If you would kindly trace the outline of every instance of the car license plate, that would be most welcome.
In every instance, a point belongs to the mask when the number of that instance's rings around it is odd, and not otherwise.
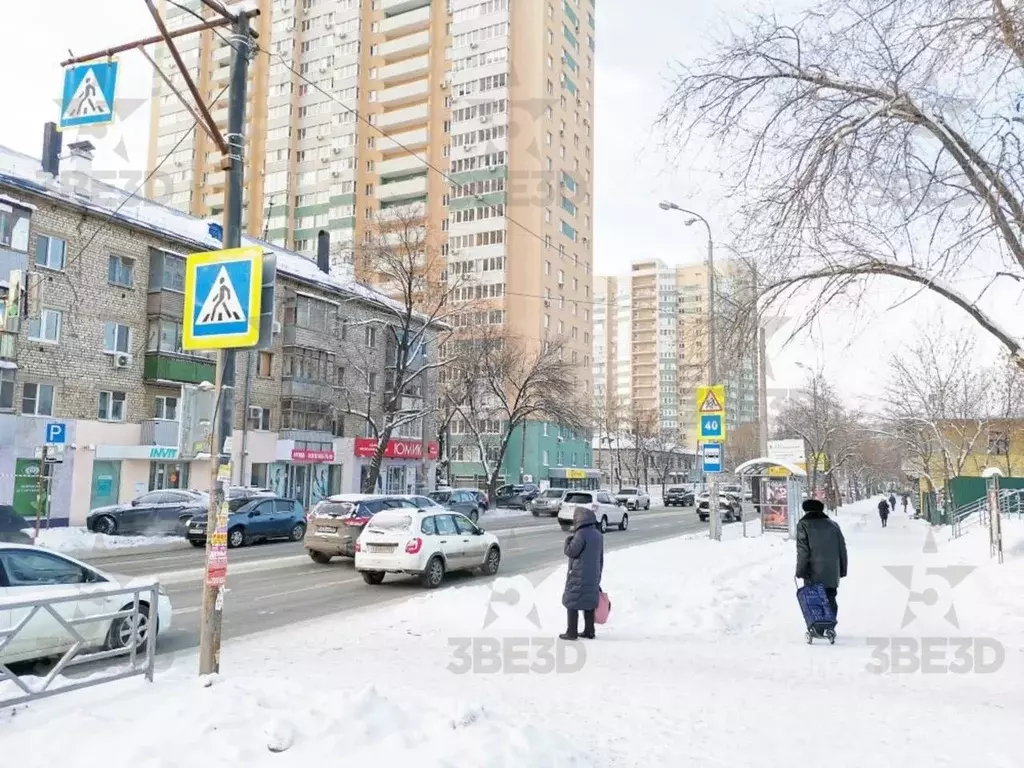
[[[198,533],[200,534],[205,533],[205,526],[196,526],[192,528],[192,532],[194,533]]]
[[[337,535],[337,529],[327,526],[316,526],[316,534],[331,535]]]
[[[380,554],[388,554],[394,552],[397,546],[394,544],[369,544],[367,548],[369,553]]]

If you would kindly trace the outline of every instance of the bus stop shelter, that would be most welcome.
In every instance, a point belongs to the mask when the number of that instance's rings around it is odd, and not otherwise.
[[[761,522],[762,531],[780,531],[795,539],[796,525],[802,511],[802,503],[806,495],[806,471],[799,466],[765,457],[760,457],[741,463],[734,471],[741,481],[750,480],[752,500]]]

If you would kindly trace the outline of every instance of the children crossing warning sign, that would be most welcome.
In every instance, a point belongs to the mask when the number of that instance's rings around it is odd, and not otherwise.
[[[83,64],[66,70],[61,106],[60,128],[110,123],[114,118],[114,102],[118,68],[118,62],[114,60]]]
[[[703,401],[700,406],[701,413],[717,413],[723,411],[724,407],[714,393],[713,389],[709,389],[705,396]]]
[[[189,255],[186,265],[185,305],[183,323],[183,349],[203,350],[248,347],[256,345],[259,340],[262,280],[262,248],[250,247]]]
[[[697,387],[696,396],[697,422],[697,441],[701,442],[709,440],[724,441],[726,433],[725,424],[725,387],[721,385]]]

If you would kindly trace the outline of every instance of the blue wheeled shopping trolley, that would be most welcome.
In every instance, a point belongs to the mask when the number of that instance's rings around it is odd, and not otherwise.
[[[836,618],[833,612],[824,586],[819,583],[797,588],[797,597],[807,627],[806,636],[808,644],[812,643],[815,638],[829,640],[830,644],[834,644],[836,637],[835,629],[836,623]]]

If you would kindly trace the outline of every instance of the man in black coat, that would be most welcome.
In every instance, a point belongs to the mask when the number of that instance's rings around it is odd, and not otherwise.
[[[882,528],[887,527],[887,520],[890,513],[890,507],[888,502],[884,498],[878,503],[878,507]]]
[[[834,616],[838,616],[837,593],[840,579],[847,576],[848,563],[846,543],[840,525],[825,514],[823,503],[816,499],[806,499],[802,506],[805,513],[797,525],[797,553],[796,578],[804,580],[805,585],[820,584],[824,586]]]

